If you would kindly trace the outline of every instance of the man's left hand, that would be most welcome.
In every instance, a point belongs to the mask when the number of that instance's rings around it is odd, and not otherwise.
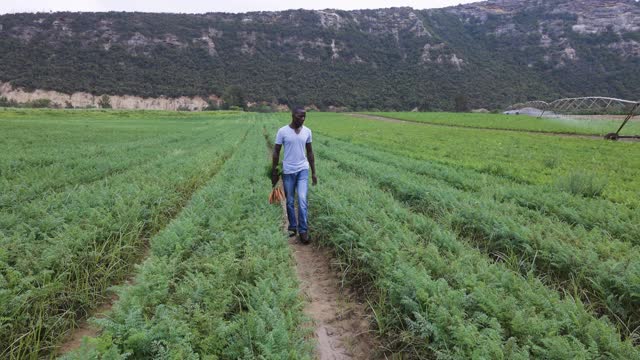
[[[317,185],[318,181],[316,175],[312,175],[312,185],[315,185],[313,186]]]

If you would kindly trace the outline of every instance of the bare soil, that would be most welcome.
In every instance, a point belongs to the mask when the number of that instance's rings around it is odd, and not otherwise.
[[[60,356],[80,348],[83,337],[95,337],[99,335],[100,329],[92,325],[87,319],[83,319],[78,325],[78,327],[72,330],[68,336],[66,341],[57,349],[57,355]],[[92,317],[97,318],[105,318],[107,313],[111,311],[114,303],[118,300],[118,296],[113,293],[108,302],[102,305],[95,310]]]
[[[328,251],[314,244],[312,237],[310,245],[303,245],[297,237],[290,237],[289,243],[293,251],[296,264],[296,272],[307,301],[305,308],[305,314],[312,319],[312,326],[317,342],[317,358],[321,360],[368,359],[385,358],[376,351],[380,348],[371,331],[369,317],[364,304],[358,302],[355,295],[346,288],[342,287],[338,272],[332,269],[330,261],[331,257]],[[287,230],[286,207],[283,201],[283,230]]]

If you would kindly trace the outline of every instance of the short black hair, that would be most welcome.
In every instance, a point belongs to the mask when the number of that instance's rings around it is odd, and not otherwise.
[[[305,107],[299,106],[295,106],[292,111],[292,115],[298,112],[305,112],[307,111],[303,108]]]

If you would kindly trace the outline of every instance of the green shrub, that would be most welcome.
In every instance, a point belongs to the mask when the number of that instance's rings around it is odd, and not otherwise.
[[[107,95],[105,94],[99,99],[98,104],[99,107],[104,109],[108,109],[112,108],[112,105],[110,101],[110,97]]]
[[[25,102],[25,107],[36,108],[46,108],[50,107],[52,103],[50,99],[35,99],[37,100],[30,101],[26,103]]]
[[[218,103],[212,100],[207,100],[207,107],[203,108],[203,111],[215,111],[220,110],[220,107]]]
[[[558,180],[557,185],[559,189],[573,194],[591,198],[599,197],[603,194],[608,182],[606,178],[599,177],[591,173],[579,171],[570,174],[565,177]]]
[[[554,157],[550,157],[552,158],[547,158],[543,160],[543,163],[545,167],[549,169],[553,169],[557,167],[560,163],[559,159]]]
[[[10,100],[5,97],[0,97],[0,107],[18,107],[19,104],[14,100]]]
[[[274,112],[274,108],[273,108],[267,104],[256,104],[256,105],[248,107],[248,109],[246,110],[253,112],[265,113],[269,113]]]

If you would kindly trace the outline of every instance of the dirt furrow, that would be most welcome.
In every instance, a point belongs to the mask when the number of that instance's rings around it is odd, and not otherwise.
[[[301,289],[307,301],[304,310],[305,314],[311,319],[312,323],[308,324],[312,329],[317,342],[316,353],[318,359],[323,360],[374,359],[379,358],[377,350],[381,348],[372,334],[368,315],[364,304],[358,302],[355,295],[346,288],[342,287],[339,275],[331,266],[331,257],[328,250],[316,245],[312,239],[310,244],[306,245],[301,243],[298,237],[289,237],[289,244],[292,249],[295,261],[295,270],[301,285]],[[282,210],[282,228],[284,233],[288,232],[288,223],[286,211],[286,198],[281,202]],[[273,145],[267,129],[263,127],[263,134],[265,138],[269,161],[273,150]],[[278,185],[284,191],[281,180]],[[311,231],[310,238],[314,237]]]
[[[377,346],[371,331],[365,305],[356,301],[354,295],[347,289],[341,286],[341,280],[336,270],[332,269],[330,261],[331,257],[328,251],[312,243],[308,245],[302,244],[297,237],[291,237],[289,241],[295,260],[296,273],[301,284],[301,288],[307,299],[305,314],[312,319],[314,334],[318,342],[317,347],[317,355],[320,360],[354,359],[375,359]],[[283,200],[283,231],[287,231],[286,205]]]

